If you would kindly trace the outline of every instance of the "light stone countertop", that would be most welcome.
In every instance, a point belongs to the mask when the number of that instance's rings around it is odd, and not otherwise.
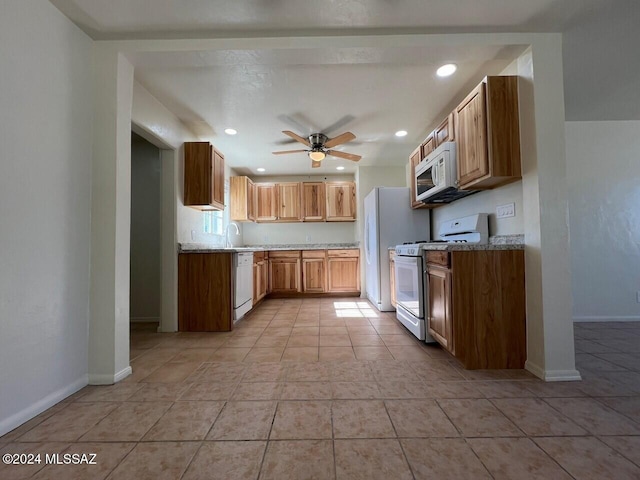
[[[504,235],[489,237],[489,244],[445,243],[441,242],[422,244],[422,250],[439,251],[460,251],[505,250],[524,250],[524,235]],[[394,250],[396,247],[389,247],[389,250]]]
[[[359,242],[353,243],[316,244],[289,244],[267,245],[257,245],[237,247],[222,247],[214,245],[198,243],[180,243],[178,249],[178,253],[224,253],[247,252],[251,252],[293,250],[309,250],[350,249],[359,248]]]

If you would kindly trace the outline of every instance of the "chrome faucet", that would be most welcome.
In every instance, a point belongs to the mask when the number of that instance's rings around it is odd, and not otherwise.
[[[239,230],[238,226],[235,222],[231,222],[226,226],[225,231],[225,247],[232,247],[232,245],[230,241],[229,240],[229,227],[233,225],[234,226],[236,235],[239,235]]]

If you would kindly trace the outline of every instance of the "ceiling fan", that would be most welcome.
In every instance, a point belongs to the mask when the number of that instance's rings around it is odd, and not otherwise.
[[[312,167],[316,168],[321,166],[321,162],[327,155],[345,159],[356,162],[363,158],[359,155],[333,150],[331,148],[351,141],[356,138],[354,134],[350,132],[346,132],[332,138],[328,138],[324,133],[314,133],[305,138],[291,131],[283,131],[282,133],[310,148],[306,149],[280,151],[272,152],[276,155],[307,152],[309,157],[312,161]]]

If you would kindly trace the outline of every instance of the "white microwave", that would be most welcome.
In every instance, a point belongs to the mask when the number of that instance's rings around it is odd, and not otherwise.
[[[425,203],[448,203],[452,201],[474,193],[474,191],[458,190],[457,183],[456,146],[455,142],[445,142],[428,155],[416,166],[414,180],[415,184],[416,200]]]

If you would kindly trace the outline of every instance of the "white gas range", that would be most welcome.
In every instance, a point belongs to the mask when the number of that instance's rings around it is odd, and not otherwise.
[[[476,214],[465,217],[444,222],[439,226],[438,235],[439,239],[432,242],[424,242],[410,243],[396,246],[395,269],[396,301],[396,315],[398,320],[413,334],[419,339],[430,343],[435,341],[427,332],[428,306],[428,281],[426,265],[426,253],[431,247],[445,243],[463,243],[484,244],[488,243],[488,214]]]

